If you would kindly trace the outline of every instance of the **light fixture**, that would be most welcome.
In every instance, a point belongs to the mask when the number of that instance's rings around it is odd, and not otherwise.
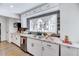
[[[15,7],[13,6],[15,5],[10,5],[11,8]]]

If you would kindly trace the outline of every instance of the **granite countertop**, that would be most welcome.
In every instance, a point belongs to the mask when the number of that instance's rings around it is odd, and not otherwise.
[[[40,37],[40,38],[37,36],[30,34],[20,34],[21,36],[25,36],[29,38],[31,38],[37,40],[48,42],[54,44],[54,43],[57,44],[67,46],[75,48],[79,48],[79,43],[75,43],[69,44],[63,43],[61,39],[60,41],[60,38],[54,37],[50,37],[52,38],[45,39],[45,37]]]

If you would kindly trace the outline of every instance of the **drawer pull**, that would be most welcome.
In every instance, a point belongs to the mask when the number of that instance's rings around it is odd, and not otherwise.
[[[47,44],[47,46],[51,47],[52,46]]]
[[[44,47],[42,47],[42,51],[44,51]]]
[[[68,45],[67,48],[70,48]]]

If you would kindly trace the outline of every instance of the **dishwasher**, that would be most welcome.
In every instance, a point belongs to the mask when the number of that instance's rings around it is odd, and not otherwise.
[[[23,36],[19,37],[21,38],[20,41],[20,46],[23,51],[27,52],[27,37]]]

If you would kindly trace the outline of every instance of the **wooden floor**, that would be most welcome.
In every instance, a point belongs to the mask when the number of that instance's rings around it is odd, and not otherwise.
[[[1,42],[0,45],[0,56],[30,56],[30,55],[24,52],[19,48],[15,45],[7,42]]]

